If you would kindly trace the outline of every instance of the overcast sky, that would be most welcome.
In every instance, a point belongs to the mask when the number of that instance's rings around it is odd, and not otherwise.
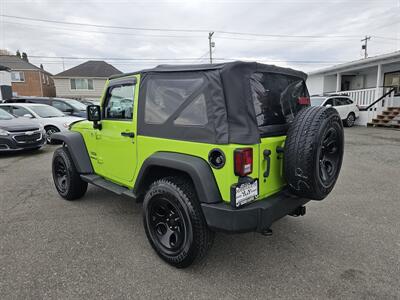
[[[71,57],[88,58],[103,58],[122,71],[131,71],[154,66],[161,63],[208,63],[208,31],[216,31],[213,37],[215,44],[213,57],[226,60],[235,59],[252,60],[284,66],[288,66],[305,71],[322,68],[342,62],[360,59],[362,55],[360,38],[371,34],[368,50],[370,56],[400,50],[400,0],[283,0],[229,1],[219,0],[209,1],[193,0],[179,1],[78,0],[0,0],[0,15],[75,23],[82,25],[60,24],[0,16],[0,48],[14,52],[18,49],[27,52],[33,64],[43,63],[45,69],[55,74],[63,70],[62,60],[57,57],[65,57],[64,62],[66,69],[85,61],[85,59],[70,59]],[[81,24],[92,24],[133,28],[193,30],[195,32],[136,30],[86,26]],[[222,33],[220,31],[272,35],[282,35],[277,37]],[[47,56],[48,58],[35,58],[31,56]],[[159,61],[159,59],[172,59],[169,61]]]

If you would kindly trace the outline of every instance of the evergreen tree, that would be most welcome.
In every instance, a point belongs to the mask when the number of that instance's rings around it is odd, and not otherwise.
[[[22,52],[22,59],[26,61],[27,62],[29,62],[27,53],[26,52]]]
[[[16,56],[20,58],[21,58],[21,54],[19,50],[16,51]]]

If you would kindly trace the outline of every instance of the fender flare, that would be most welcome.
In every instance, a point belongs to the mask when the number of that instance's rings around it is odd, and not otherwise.
[[[64,143],[67,147],[70,154],[77,170],[81,174],[90,174],[94,173],[90,158],[82,135],[79,132],[68,131],[64,132],[59,132],[51,134],[51,139],[56,141],[60,141]]]
[[[161,167],[179,171],[186,173],[192,180],[197,193],[198,198],[201,203],[218,203],[223,201],[213,173],[208,163],[204,159],[186,154],[166,152],[156,152],[147,158],[142,165],[137,177],[134,188],[134,192],[141,192],[144,186],[146,177],[151,171],[152,167]]]

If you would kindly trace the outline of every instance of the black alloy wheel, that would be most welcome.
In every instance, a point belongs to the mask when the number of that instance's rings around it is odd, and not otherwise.
[[[339,147],[342,147],[340,138],[336,127],[330,127],[326,132],[323,137],[322,144],[320,148],[319,161],[319,177],[321,181],[324,186],[330,186],[333,180],[336,180],[337,174],[339,167],[339,163],[341,160],[341,155],[339,151]]]
[[[56,187],[61,193],[66,193],[69,182],[68,174],[67,173],[67,169],[66,165],[64,161],[61,157],[56,157],[54,160],[53,164],[54,174],[54,180]]]
[[[186,229],[188,226],[187,222],[182,214],[182,207],[177,207],[179,206],[163,196],[157,196],[152,202],[149,207],[150,221],[150,231],[153,238],[159,247],[163,247],[165,251],[172,255],[180,252],[184,243],[188,238]]]

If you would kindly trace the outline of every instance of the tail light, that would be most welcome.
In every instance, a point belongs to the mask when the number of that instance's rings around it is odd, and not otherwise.
[[[303,105],[310,105],[311,103],[310,98],[308,97],[299,97],[298,100],[298,104]]]
[[[239,148],[241,149],[236,149],[234,152],[234,171],[236,176],[245,176],[251,173],[252,173],[253,167],[253,149],[251,148]]]

